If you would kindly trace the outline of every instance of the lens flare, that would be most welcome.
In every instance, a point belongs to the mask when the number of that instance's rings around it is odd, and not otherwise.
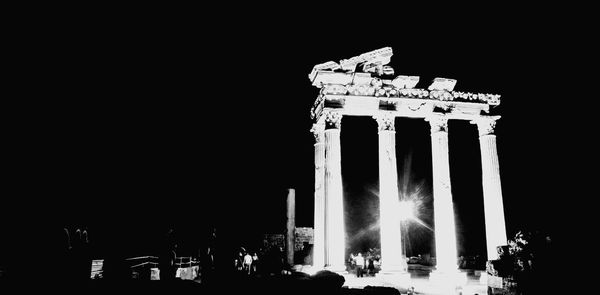
[[[415,212],[415,206],[414,202],[410,200],[405,200],[407,201],[400,201],[398,204],[398,212],[400,216],[400,219],[404,221],[414,219],[415,217],[414,210]]]

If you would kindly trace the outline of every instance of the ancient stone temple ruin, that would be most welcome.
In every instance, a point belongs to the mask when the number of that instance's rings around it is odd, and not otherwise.
[[[415,88],[420,78],[416,76],[395,76],[394,71],[388,64],[393,54],[392,48],[387,47],[337,62],[330,61],[315,66],[309,76],[312,85],[321,89],[310,112],[314,122],[312,129],[315,137],[315,162],[314,267],[338,271],[345,269],[345,238],[340,138],[343,116],[370,116],[377,122],[379,138],[379,174],[381,257],[381,273],[406,273],[406,265],[402,256],[401,226],[398,205],[398,183],[395,146],[395,117],[421,118],[430,123],[431,131],[435,240],[437,266],[431,277],[458,275],[456,230],[451,190],[448,145],[448,120],[468,120],[478,128],[481,155],[487,253],[489,260],[497,257],[496,247],[507,242],[499,168],[494,128],[499,116],[490,116],[490,110],[500,104],[500,95],[454,91],[456,80],[436,77],[427,89]]]

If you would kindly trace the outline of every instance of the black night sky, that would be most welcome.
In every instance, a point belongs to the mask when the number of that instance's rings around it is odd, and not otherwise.
[[[324,21],[320,29],[280,17],[258,21],[231,19],[231,27],[208,21],[198,24],[148,25],[144,22],[112,27],[108,19],[85,28],[69,22],[56,27],[34,27],[23,49],[23,66],[14,76],[33,78],[22,86],[15,106],[5,110],[15,117],[3,126],[16,136],[9,144],[16,148],[10,159],[17,163],[6,180],[17,188],[3,197],[2,212],[18,212],[20,217],[9,217],[3,225],[26,236],[57,226],[87,225],[100,250],[105,244],[120,243],[132,256],[150,253],[152,240],[173,225],[181,236],[198,242],[207,226],[216,225],[221,239],[241,244],[262,233],[284,231],[286,187],[296,188],[297,226],[312,226],[314,176],[310,108],[319,91],[310,84],[307,75],[315,64],[343,59],[390,45],[394,51],[391,63],[397,74],[421,76],[418,88],[426,88],[435,76],[458,79],[455,90],[502,94],[502,102],[495,112],[503,116],[496,129],[508,235],[520,229],[554,232],[560,221],[556,218],[563,199],[572,195],[576,171],[566,154],[574,149],[576,136],[569,127],[581,124],[575,115],[553,116],[563,111],[554,87],[567,87],[573,78],[557,79],[573,71],[573,60],[561,46],[577,38],[560,31],[561,24],[528,22],[517,16],[510,27],[480,20],[476,31],[473,23],[445,28],[417,28],[410,34],[399,34],[396,26],[369,24],[363,29],[344,29]],[[366,117],[345,117],[342,122],[342,160],[348,232],[353,249],[374,245],[377,233],[360,238],[360,232],[373,222],[378,205],[377,131],[375,121]],[[449,142],[452,185],[462,254],[485,253],[480,158],[476,127],[463,121],[450,123]],[[408,189],[422,188],[422,195],[432,198],[431,151],[428,123],[415,119],[396,119],[397,153],[400,184],[408,177]],[[431,236],[423,227],[413,226],[413,254],[428,252]]]

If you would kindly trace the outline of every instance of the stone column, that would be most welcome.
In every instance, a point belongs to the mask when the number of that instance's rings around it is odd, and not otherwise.
[[[496,138],[494,131],[496,120],[500,118],[498,115],[493,117],[482,117],[471,122],[478,125],[482,165],[482,175],[486,237],[487,255],[489,260],[493,260],[498,258],[498,254],[496,248],[498,246],[507,244],[507,239],[500,177],[499,166],[496,143]]]
[[[401,220],[398,214],[399,200],[396,157],[395,142],[395,116],[388,113],[382,113],[373,117],[378,122],[379,148],[379,183],[380,221],[381,261],[381,268],[382,272],[402,272],[406,271],[406,261],[402,258]]]
[[[315,153],[315,182],[314,205],[314,216],[313,239],[313,267],[317,269],[322,269],[325,264],[324,256],[325,254],[325,219],[324,186],[324,179],[325,175],[324,166],[325,151],[324,142],[324,123],[319,124],[314,124],[311,130],[315,137],[314,151]]]
[[[449,163],[448,140],[448,135],[447,131],[448,127],[447,119],[442,115],[433,115],[427,118],[431,126],[433,176],[434,210],[434,226],[436,257],[436,270],[430,274],[430,279],[449,284],[456,284],[460,283],[458,280],[457,244],[455,222],[455,217],[452,198]]]
[[[325,129],[324,133],[325,145],[325,179],[324,183],[325,199],[325,268],[332,271],[345,271],[345,233],[344,220],[343,197],[343,190],[341,172],[341,155],[340,132],[342,115],[336,112],[328,111],[325,114]]]

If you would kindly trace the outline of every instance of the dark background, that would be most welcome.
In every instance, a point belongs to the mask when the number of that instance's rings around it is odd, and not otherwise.
[[[421,76],[418,88],[426,88],[434,77],[457,78],[455,90],[502,94],[502,103],[495,111],[503,116],[496,128],[508,237],[520,229],[553,232],[560,226],[563,200],[576,197],[581,171],[573,153],[583,147],[576,131],[585,119],[569,108],[577,98],[571,95],[578,79],[580,38],[555,17],[520,14],[488,19],[481,15],[463,23],[452,21],[426,26],[399,19],[388,24],[321,17],[319,13],[309,12],[298,18],[281,14],[226,14],[216,20],[182,18],[172,22],[151,16],[122,23],[105,16],[86,23],[84,15],[74,21],[57,18],[51,23],[28,25],[27,33],[19,34],[14,61],[20,65],[11,74],[17,89],[5,110],[10,117],[3,129],[12,137],[4,143],[13,149],[5,156],[12,163],[5,178],[8,187],[1,206],[6,244],[18,245],[34,239],[43,244],[37,236],[53,227],[87,225],[100,257],[107,244],[118,244],[131,256],[154,252],[153,243],[170,227],[174,227],[189,250],[203,241],[206,229],[216,225],[220,239],[233,245],[247,244],[254,237],[266,232],[284,232],[286,188],[296,188],[296,226],[312,226],[314,176],[310,108],[319,91],[310,85],[307,75],[315,64],[344,59],[387,46],[395,50],[391,63],[397,74]],[[368,117],[344,118],[342,125],[342,158],[348,234],[352,251],[377,244],[377,229],[362,232],[376,221],[378,180],[376,123]],[[463,121],[449,123],[451,177],[462,254],[485,253],[480,161],[476,127]],[[407,179],[409,191],[420,187],[425,203],[423,220],[430,225],[431,154],[428,124],[420,119],[396,119],[399,183]],[[412,224],[411,253],[426,253],[431,246],[431,235],[425,228]]]

